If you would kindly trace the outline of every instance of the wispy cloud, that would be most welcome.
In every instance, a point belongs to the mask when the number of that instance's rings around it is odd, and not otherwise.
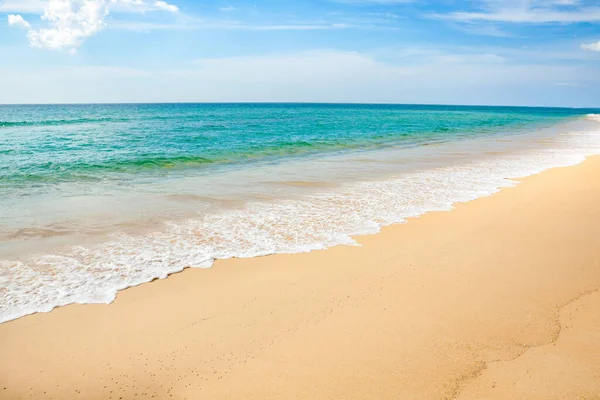
[[[133,21],[121,20],[111,21],[107,28],[113,29],[143,32],[148,32],[156,30],[211,30],[234,31],[314,31],[341,30],[393,30],[397,28],[389,25],[383,25],[377,21],[373,21],[368,19],[362,20],[342,19],[338,21],[334,20],[304,21],[293,21],[271,24],[267,22],[254,24],[243,21],[230,19],[203,19],[191,16],[182,16],[175,21],[170,23],[142,21]]]
[[[366,5],[364,6],[373,5],[394,5],[410,3],[417,1],[418,0],[329,0],[338,3],[350,4],[355,5]]]
[[[480,21],[514,23],[543,24],[548,23],[567,23],[600,22],[600,6],[585,6],[574,0],[553,0],[511,1],[487,0],[480,2],[479,11],[457,11],[445,14],[436,13],[430,16],[435,18],[451,20],[459,22],[473,22]]]
[[[47,4],[47,1],[39,0],[5,0],[0,2],[0,12],[27,13],[34,13],[38,14],[43,13],[45,4]]]
[[[591,8],[576,12],[560,12],[549,10],[499,10],[498,12],[488,13],[464,12],[457,12],[446,15],[435,15],[436,17],[446,19],[465,22],[476,21],[487,21],[517,23],[569,23],[592,22],[600,22],[600,8]]]
[[[518,36],[501,28],[496,25],[492,24],[471,23],[463,24],[459,24],[455,23],[451,25],[459,30],[470,34],[477,35],[499,37],[516,37]]]
[[[201,26],[196,23],[179,22],[171,23],[166,23],[142,21],[113,21],[108,26],[108,28],[118,30],[136,32],[168,31],[188,31],[201,29]]]
[[[237,8],[230,5],[227,6],[219,8],[219,10],[225,12],[229,12],[236,11],[237,9]]]
[[[199,19],[187,19],[176,23],[160,23],[140,21],[115,21],[110,24],[111,29],[145,32],[156,30],[228,30],[251,31],[299,31],[322,30],[345,29],[350,27],[344,24],[294,24],[268,25],[255,25],[234,21],[223,20],[219,21],[210,20],[206,21]]]
[[[502,64],[508,61],[507,56],[501,55],[499,49],[493,49],[474,47],[447,49],[420,47],[408,47],[406,48],[381,50],[375,54],[377,59],[385,59],[389,64],[408,65],[486,65]]]
[[[337,24],[293,24],[271,25],[247,25],[243,24],[230,26],[230,28],[233,28],[245,30],[272,31],[283,30],[319,30],[340,29],[344,29],[350,27],[345,24]]]
[[[583,87],[585,86],[579,83],[563,82],[559,82],[554,85],[564,87],[578,88]]]

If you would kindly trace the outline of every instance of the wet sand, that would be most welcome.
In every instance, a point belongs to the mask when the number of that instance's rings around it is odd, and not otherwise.
[[[342,246],[313,253],[218,261],[211,270],[190,269],[163,280],[122,291],[112,305],[72,305],[0,325],[0,399],[11,399],[361,399],[600,399],[600,166],[600,157],[593,157],[581,165],[554,169],[523,180],[523,184],[457,207],[451,212],[432,213],[358,239],[362,246]]]

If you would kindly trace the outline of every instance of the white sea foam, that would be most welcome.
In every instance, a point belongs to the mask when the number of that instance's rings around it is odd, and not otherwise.
[[[73,303],[111,303],[119,290],[166,276],[188,267],[210,267],[215,259],[253,257],[267,254],[304,252],[342,244],[354,244],[353,235],[375,233],[383,226],[401,222],[429,211],[450,210],[455,203],[468,201],[495,193],[502,187],[513,186],[516,182],[507,178],[525,177],[553,167],[573,165],[582,162],[587,155],[600,153],[600,132],[581,131],[561,134],[555,138],[552,145],[524,151],[503,154],[454,165],[403,173],[392,179],[359,182],[293,199],[249,203],[242,209],[231,209],[178,223],[168,223],[164,230],[146,235],[114,235],[111,241],[92,246],[75,247],[66,252],[39,256],[23,261],[0,261],[0,323],[32,313],[50,311],[55,307]]]
[[[587,117],[590,120],[596,121],[600,122],[600,114],[588,114]]]

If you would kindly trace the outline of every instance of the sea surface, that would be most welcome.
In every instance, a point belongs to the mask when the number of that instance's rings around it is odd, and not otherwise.
[[[141,104],[137,105],[56,105],[0,106],[0,323],[70,303],[108,303],[114,300],[117,291],[175,273],[187,267],[211,267],[215,259],[310,251],[342,244],[354,245],[353,235],[377,233],[382,226],[402,222],[426,212],[451,209],[453,204],[492,194],[501,188],[517,184],[512,178],[524,177],[550,168],[580,163],[588,155],[600,153],[600,110],[586,109],[452,106],[303,104]]]

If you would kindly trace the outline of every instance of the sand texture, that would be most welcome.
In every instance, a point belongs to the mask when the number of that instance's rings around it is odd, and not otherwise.
[[[581,165],[546,171],[492,196],[457,206],[453,211],[429,214],[385,229],[379,234],[357,238],[362,246],[342,246],[313,253],[218,261],[211,270],[190,269],[162,280],[123,291],[112,305],[72,305],[0,325],[0,399],[314,399],[600,399],[600,157],[593,157]]]

